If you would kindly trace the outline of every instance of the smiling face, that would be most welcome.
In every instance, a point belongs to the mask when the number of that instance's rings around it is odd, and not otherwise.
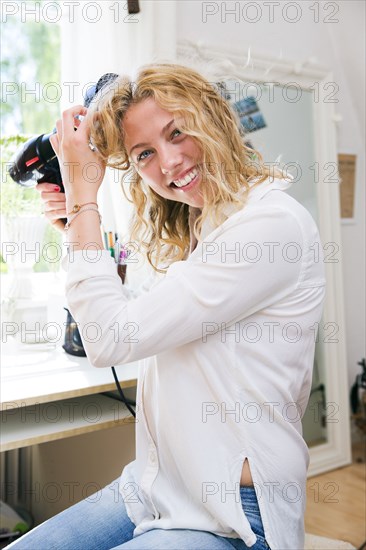
[[[125,134],[125,145],[131,161],[144,182],[150,186],[159,196],[178,202],[182,202],[194,207],[203,208],[203,198],[201,192],[202,175],[198,167],[202,161],[202,155],[199,147],[192,137],[179,131],[175,122],[173,115],[159,106],[154,99],[149,98],[130,106],[124,118],[123,127]]]

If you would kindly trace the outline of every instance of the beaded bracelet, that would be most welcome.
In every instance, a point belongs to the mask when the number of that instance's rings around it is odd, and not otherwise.
[[[99,217],[99,221],[101,225],[102,218],[100,214],[98,209],[92,208],[83,208],[85,209],[80,209],[76,214],[69,219],[64,228],[65,231],[68,231],[72,222],[74,221],[77,216],[87,211],[93,211],[97,213]]]

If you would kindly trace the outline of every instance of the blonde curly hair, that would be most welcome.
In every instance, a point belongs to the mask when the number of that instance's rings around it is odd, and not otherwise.
[[[160,107],[173,114],[174,119],[179,119],[178,130],[193,137],[202,152],[202,162],[197,166],[202,175],[202,194],[204,205],[194,224],[193,233],[199,241],[202,225],[208,216],[216,228],[228,218],[221,212],[224,203],[232,203],[235,211],[242,209],[246,203],[250,180],[257,180],[252,185],[258,185],[269,177],[284,177],[280,170],[265,165],[259,152],[245,146],[244,133],[238,117],[231,105],[224,97],[222,85],[211,83],[197,72],[186,66],[168,63],[145,65],[139,71],[134,83],[123,75],[101,90],[90,106],[88,116],[92,116],[91,138],[107,166],[124,171],[122,186],[126,199],[134,204],[135,209],[131,222],[131,239],[145,250],[149,262],[156,271],[164,273],[171,263],[185,259],[190,252],[189,205],[161,197],[144,182],[128,156],[124,141],[123,121],[129,107],[152,97]],[[130,200],[126,193],[125,184],[128,180]]]

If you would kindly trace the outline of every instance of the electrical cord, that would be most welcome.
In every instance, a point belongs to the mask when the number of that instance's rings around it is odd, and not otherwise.
[[[111,368],[117,388],[118,391],[121,399],[120,400],[125,404],[127,408],[133,416],[135,419],[136,415],[136,414],[134,410],[132,409],[131,404],[136,407],[136,403],[126,398],[120,385],[114,366],[111,367]]]

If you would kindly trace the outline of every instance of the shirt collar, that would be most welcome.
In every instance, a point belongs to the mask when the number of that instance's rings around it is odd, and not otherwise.
[[[260,200],[269,192],[276,189],[284,191],[288,189],[293,184],[293,176],[289,175],[285,178],[277,178],[269,177],[257,186],[253,186],[259,178],[257,178],[249,182],[250,187],[248,196],[246,201],[245,206],[252,205]],[[195,207],[189,206],[189,224],[191,237],[190,252],[192,252],[195,247],[197,242],[193,234],[193,228],[194,222],[200,213],[200,209]],[[202,227],[200,240],[204,239],[216,228],[209,219],[206,219]],[[228,218],[237,211],[233,203],[226,203],[223,207],[223,212]]]

